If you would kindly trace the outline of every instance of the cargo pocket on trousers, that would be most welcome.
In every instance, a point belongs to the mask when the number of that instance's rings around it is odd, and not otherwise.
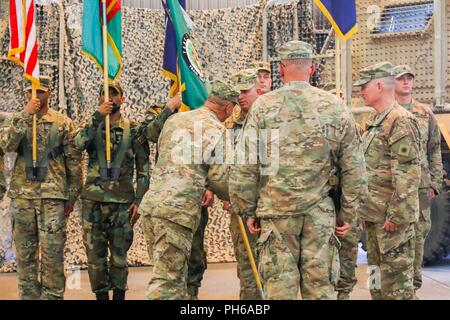
[[[190,254],[191,248],[191,241],[185,237],[176,233],[171,230],[167,230],[159,239],[155,241],[155,249],[154,256],[159,260],[164,260],[164,265],[174,271],[182,271],[185,266],[188,262]]]
[[[273,237],[273,229],[267,228],[261,233],[256,243],[256,250],[259,261],[257,268],[259,274],[262,279],[267,279],[271,277],[270,269],[273,269],[274,262],[271,254],[270,253],[270,243]]]

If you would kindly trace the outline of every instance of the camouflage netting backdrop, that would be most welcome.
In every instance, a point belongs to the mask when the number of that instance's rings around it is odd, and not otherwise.
[[[81,54],[81,28],[82,6],[80,0],[70,0],[61,5],[38,5],[37,13],[41,75],[51,75],[53,84],[52,107],[65,113],[72,117],[76,125],[83,123],[96,109],[99,85],[101,81],[100,73],[92,61]],[[124,69],[120,80],[124,88],[127,102],[123,109],[126,116],[139,121],[143,119],[149,105],[165,103],[168,93],[168,82],[161,74],[164,33],[164,16],[161,10],[125,8],[123,10],[123,43]],[[229,78],[235,70],[245,67],[254,60],[262,58],[262,11],[259,4],[246,7],[203,11],[188,11],[196,26],[193,36],[197,49],[203,60],[204,71],[208,77]],[[298,11],[300,39],[311,42],[313,38],[311,14],[312,1],[302,0],[298,4],[274,6],[268,13],[269,28],[268,47],[270,59],[275,58],[275,47],[293,38],[294,26],[294,10]],[[208,250],[208,262],[225,262],[234,261],[231,238],[228,231],[229,219],[217,200],[210,212],[210,219],[205,235],[205,245]],[[12,112],[20,110],[24,103],[23,84],[21,69],[3,58],[0,62],[0,111]],[[81,233],[80,206],[79,201],[68,223],[68,238],[65,251],[66,266],[86,266],[86,260]],[[13,244],[11,238],[11,217],[8,209],[9,199],[5,198],[0,207],[0,271],[6,272],[15,270]],[[135,239],[129,254],[129,263],[134,266],[148,265],[149,261],[140,224],[135,226]],[[6,56],[9,38],[6,15],[2,9],[0,24],[0,56]],[[65,35],[62,54],[60,50],[60,33]],[[5,160],[11,169],[13,155],[8,155]],[[279,75],[275,73],[275,83],[280,84]],[[6,1],[0,0],[3,9]],[[62,21],[60,12],[64,12]],[[64,66],[61,71],[60,64]]]

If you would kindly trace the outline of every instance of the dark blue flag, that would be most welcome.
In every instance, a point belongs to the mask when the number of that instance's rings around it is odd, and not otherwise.
[[[161,1],[164,7],[166,12],[166,32],[164,48],[163,67],[162,74],[171,81],[170,93],[169,94],[171,97],[175,95],[175,93],[179,91],[179,84],[180,82],[178,73],[177,56],[176,36],[175,31],[173,25],[170,20],[170,16],[168,13],[168,8],[165,1]],[[178,0],[181,6],[185,11],[186,7],[186,0]]]
[[[316,4],[331,23],[335,31],[337,36],[344,41],[350,39],[357,31],[356,6],[355,0],[313,0]]]

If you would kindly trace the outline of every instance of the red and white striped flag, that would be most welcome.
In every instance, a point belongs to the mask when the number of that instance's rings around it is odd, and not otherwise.
[[[24,67],[24,76],[32,82],[35,86],[39,86],[39,71],[38,50],[36,28],[36,23],[35,4],[34,0],[10,0],[10,17],[9,21],[10,31],[10,43],[9,47],[8,58]]]

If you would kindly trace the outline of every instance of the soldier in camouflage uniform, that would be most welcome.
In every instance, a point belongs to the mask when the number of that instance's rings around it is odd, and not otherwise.
[[[225,126],[229,130],[232,142],[234,147],[238,141],[238,137],[242,129],[246,117],[255,100],[263,93],[259,86],[258,69],[245,69],[239,71],[233,75],[232,80],[236,90],[240,93],[238,99],[240,111],[238,117],[230,117],[231,121],[225,122]],[[228,201],[224,201],[224,206],[230,213],[230,231],[234,248],[235,257],[237,261],[237,273],[240,280],[240,300],[259,300],[260,296],[255,281],[250,264],[249,259],[240,231],[237,214],[232,209]],[[255,249],[258,235],[249,233],[244,220],[247,235],[251,249]],[[252,253],[257,264],[257,259],[256,250]]]
[[[396,99],[399,104],[414,115],[418,123],[421,135],[421,144],[423,152],[421,162],[421,180],[419,188],[419,204],[420,212],[419,219],[415,226],[416,237],[415,246],[414,273],[414,291],[418,290],[422,284],[422,276],[421,272],[422,268],[424,248],[424,242],[431,228],[430,205],[431,200],[439,193],[442,184],[443,170],[440,145],[441,145],[441,137],[437,122],[430,107],[419,102],[412,98],[412,94],[414,83],[414,75],[410,67],[406,65],[401,65],[394,68],[394,72],[396,80]]]
[[[237,94],[231,86],[216,80],[212,85],[211,93],[204,107],[189,112],[179,113],[170,118],[166,123],[161,133],[158,143],[158,150],[159,156],[153,174],[149,192],[145,195],[142,205],[143,215],[151,215],[151,224],[155,238],[153,253],[154,268],[147,295],[147,299],[189,299],[187,289],[188,263],[191,253],[193,237],[200,223],[201,213],[201,202],[204,191],[208,187],[215,193],[214,185],[207,182],[208,171],[213,165],[216,155],[221,153],[214,148],[222,138],[224,130],[223,122],[228,116],[227,109],[236,98]]]
[[[233,166],[229,178],[232,209],[242,216],[248,216],[247,225],[252,233],[261,232],[257,246],[259,261],[259,269],[267,299],[297,299],[299,288],[304,299],[331,299],[334,292],[330,277],[333,266],[329,258],[336,247],[336,235],[344,236],[355,217],[355,213],[367,189],[366,175],[360,139],[351,113],[338,98],[309,84],[310,78],[314,71],[311,45],[301,41],[290,41],[278,49],[280,60],[280,73],[285,84],[282,88],[266,94],[256,100],[247,117],[242,136],[237,145],[238,150],[254,150],[259,144],[258,163],[249,162]],[[343,191],[340,214],[346,223],[341,227],[336,227],[336,216],[333,200],[328,196],[332,188],[331,179],[335,174],[336,165],[342,169],[341,187]],[[261,147],[260,142],[270,141]],[[242,139],[247,136],[258,139]],[[255,159],[251,152],[247,157]]]
[[[2,129],[0,145],[5,152],[18,152],[8,195],[12,200],[10,209],[13,217],[13,236],[16,248],[19,280],[19,295],[21,299],[63,299],[65,284],[63,257],[63,251],[66,238],[66,221],[73,208],[81,190],[81,154],[72,147],[74,129],[71,119],[49,107],[50,89],[50,78],[41,77],[41,85],[37,91],[37,99],[31,99],[31,87],[27,89],[28,102],[23,111],[13,114]],[[37,169],[33,169],[32,154],[32,114],[37,114]]]
[[[181,94],[177,94],[168,102],[166,106],[160,106],[156,105],[149,108],[147,112],[146,118],[142,125],[141,130],[143,136],[151,143],[157,143],[160,133],[163,127],[166,120],[173,114],[178,110],[181,105]],[[146,242],[150,262],[152,265],[152,261],[153,251],[152,253],[154,237],[153,235],[150,218],[148,216],[144,216],[142,220],[142,228]],[[156,157],[158,156],[156,153]]]
[[[359,229],[358,217],[356,217],[353,224],[345,237],[340,237],[340,247],[338,251],[339,258],[339,263],[338,270],[333,270],[334,274],[339,274],[339,278],[335,289],[338,293],[337,298],[339,300],[350,300],[350,294],[357,282],[356,272],[358,247]],[[336,84],[331,82],[325,84],[322,89],[336,95]],[[343,93],[340,89],[339,93],[339,97],[344,101]],[[361,127],[356,123],[358,131],[362,132]],[[341,226],[342,221],[337,220],[337,224]]]
[[[368,263],[370,272],[369,283],[372,299],[412,299],[414,295],[413,284],[414,240],[415,235],[414,225],[418,218],[419,210],[418,190],[420,179],[420,133],[414,116],[399,105],[395,100],[395,81],[393,75],[393,66],[388,62],[382,62],[360,70],[360,79],[354,84],[361,87],[360,94],[366,105],[372,107],[376,112],[367,124],[363,137],[365,157],[368,175],[369,191],[368,199],[364,204],[359,213],[360,218],[364,223],[368,233],[367,246]]]
[[[127,288],[127,253],[132,243],[133,237],[133,226],[139,217],[138,208],[143,197],[149,186],[149,148],[146,136],[151,138],[151,134],[145,134],[145,129],[149,132],[158,132],[157,126],[162,127],[158,122],[165,120],[168,113],[154,118],[155,128],[142,128],[138,123],[122,117],[120,109],[125,100],[122,87],[117,81],[110,81],[109,86],[110,101],[104,102],[103,87],[100,93],[100,105],[87,124],[75,135],[74,144],[78,150],[87,150],[89,157],[88,170],[86,179],[81,196],[83,200],[82,212],[83,228],[83,238],[88,260],[88,270],[91,287],[98,300],[109,300],[109,290],[113,290],[113,300],[124,300]],[[108,170],[105,155],[105,144],[104,117],[110,113],[111,128],[111,154],[112,170]],[[133,177],[136,172],[136,191],[133,185]],[[111,255],[108,263],[108,248]]]

